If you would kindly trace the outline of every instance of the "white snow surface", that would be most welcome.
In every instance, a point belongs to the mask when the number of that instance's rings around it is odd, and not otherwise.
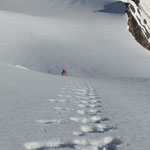
[[[140,3],[148,14],[150,14],[150,2],[147,0],[142,0]]]
[[[150,53],[136,42],[127,29],[127,17],[124,12],[126,9],[124,3],[116,0],[0,0],[0,72],[1,76],[0,81],[0,120],[0,146],[2,150],[69,150],[73,149],[82,150],[148,150],[150,141],[149,139],[150,133],[149,128],[150,122],[149,117],[150,111],[149,107],[150,70]],[[143,0],[141,5],[148,14],[149,12],[150,1]],[[69,76],[61,78],[60,73],[62,69],[66,69]]]
[[[114,11],[118,8],[122,6],[123,11],[124,13],[125,5],[115,1],[83,0],[77,0],[75,1],[71,0],[65,1],[67,0],[49,0],[36,2],[34,0],[26,1],[19,1],[14,0],[8,1],[4,1],[0,1],[0,7],[4,6],[0,16],[1,23],[0,26],[2,35],[0,38],[1,42],[0,49],[0,58],[2,61],[16,65],[18,64],[27,68],[41,72],[56,74],[59,74],[60,70],[65,68],[69,73],[70,75],[81,76],[81,75],[88,76],[112,75],[119,76],[124,76],[147,75],[150,70],[146,68],[149,60],[149,53],[134,41],[134,39],[127,30],[127,16],[123,13]],[[34,16],[37,11],[44,16]],[[102,10],[105,12],[94,12],[98,10]],[[41,9],[39,9],[39,6],[42,2]],[[47,13],[46,5],[49,8]],[[11,9],[12,12],[5,11]],[[29,15],[25,12],[30,12],[30,15]],[[17,11],[19,13],[13,13]],[[31,4],[35,3],[35,5]]]

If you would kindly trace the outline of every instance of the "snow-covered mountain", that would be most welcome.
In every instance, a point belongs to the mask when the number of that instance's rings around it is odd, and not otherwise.
[[[69,150],[73,149],[82,150],[149,150],[149,123],[149,107],[150,69],[150,53],[138,43],[128,30],[130,27],[127,22],[131,14],[139,24],[145,37],[149,31],[149,10],[150,2],[146,0],[141,1],[139,7],[132,1],[102,0],[0,0],[0,70],[1,74],[0,83],[0,120],[0,146],[2,150],[51,150],[56,149]],[[61,69],[65,69],[69,75],[68,77],[60,77]],[[127,9],[125,5],[126,1],[130,3],[130,14],[124,13]]]

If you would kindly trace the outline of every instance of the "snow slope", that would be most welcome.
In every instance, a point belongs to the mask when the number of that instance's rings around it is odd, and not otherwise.
[[[144,1],[140,1],[142,2],[140,3],[147,13],[148,15],[150,12],[150,4],[148,0],[142,0]]]
[[[0,70],[1,74],[0,99],[1,103],[0,108],[0,117],[2,121],[0,123],[0,147],[4,150],[43,150],[56,149],[103,150],[113,150],[117,149],[122,150],[148,150],[149,148],[149,107],[149,84],[150,68],[148,64],[150,63],[150,56],[149,52],[139,45],[130,34],[127,29],[127,17],[124,12],[126,8],[123,2],[119,2],[115,0],[29,0],[0,0],[0,28],[1,32],[0,39],[0,62]],[[71,76],[66,78],[57,76],[60,72],[64,67]],[[55,74],[56,75],[43,74],[45,73]]]
[[[10,150],[8,149],[17,150],[15,149],[22,150],[26,149],[31,150],[63,149],[67,150],[70,149],[88,149],[93,150],[102,148],[111,149],[116,147],[116,145],[120,144],[120,139],[114,137],[110,135],[102,135],[102,133],[106,133],[111,130],[113,130],[117,127],[113,124],[109,124],[108,119],[104,116],[100,116],[101,108],[101,102],[93,87],[89,84],[82,80],[68,77],[68,78],[43,74],[17,68],[3,64],[0,64],[1,70],[0,90],[1,92],[0,97],[1,101],[0,110],[0,116],[1,120],[0,127],[0,147],[4,150]]]
[[[29,16],[24,14],[1,11],[1,22],[0,27],[3,36],[0,37],[1,42],[0,49],[0,59],[10,64],[18,65],[18,64],[36,71],[59,74],[60,70],[64,68],[69,71],[69,74],[74,75],[99,76],[100,75],[121,75],[126,76],[129,74],[133,76],[138,74],[149,74],[149,70],[146,65],[149,58],[148,52],[144,51],[142,47],[137,44],[127,31],[126,22],[126,15],[123,13],[113,13],[114,7],[122,5],[125,7],[124,4],[117,3],[114,1],[100,1],[96,0],[91,2],[90,0],[80,4],[80,1],[59,1],[47,1],[49,5],[53,8],[49,13],[49,17],[36,17],[32,15]],[[23,1],[22,3],[14,0],[14,5],[18,8],[19,2],[26,11],[28,11],[28,5],[35,1]],[[30,10],[38,10],[42,13],[44,8],[39,10],[36,2],[35,8]],[[9,5],[8,1],[1,1],[2,5]],[[108,10],[112,9],[112,13],[104,13]],[[94,11],[103,10],[103,13]],[[61,9],[57,9],[61,4]],[[14,10],[15,8],[6,6],[10,8]],[[123,59],[124,57],[129,59]]]

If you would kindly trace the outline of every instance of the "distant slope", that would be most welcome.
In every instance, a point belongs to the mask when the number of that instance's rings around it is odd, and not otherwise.
[[[148,52],[144,51],[142,47],[136,43],[134,39],[127,30],[127,17],[125,13],[123,13],[125,7],[123,3],[113,0],[109,1],[89,0],[84,1],[80,0],[75,1],[71,0],[39,0],[37,1],[33,0],[27,1],[7,0],[4,1],[0,0],[0,9],[6,11],[0,11],[0,27],[1,31],[0,42],[1,40],[0,49],[0,60],[11,64],[23,66],[32,70],[54,74],[59,74],[62,69],[66,69],[69,75],[78,76],[104,76],[108,75],[115,76],[149,76],[150,72],[150,67],[146,65],[150,63],[150,57]],[[118,6],[122,8],[122,11],[116,12],[115,8],[119,7]],[[47,12],[47,15],[42,14]]]
[[[89,10],[89,9],[94,11],[95,10],[102,8],[102,3],[108,3],[114,0],[91,0],[93,1],[89,0],[52,0],[20,0],[22,1],[16,0],[0,0],[0,9],[2,10],[15,12],[28,14],[32,15],[47,16],[53,16],[51,15],[57,16],[58,13],[60,16],[62,11],[63,13],[69,9],[70,11],[78,9],[80,9],[80,12],[83,8],[85,12],[85,10]],[[64,14],[67,15],[67,14],[68,13]]]

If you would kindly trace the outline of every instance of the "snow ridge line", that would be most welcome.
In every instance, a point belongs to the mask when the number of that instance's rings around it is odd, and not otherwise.
[[[91,85],[86,83],[82,83],[78,81],[70,80],[69,84],[59,92],[61,93],[56,96],[60,97],[57,100],[53,99],[49,99],[47,100],[51,103],[55,103],[57,107],[53,107],[54,110],[60,112],[64,111],[68,112],[72,111],[75,116],[74,118],[74,116],[70,116],[70,118],[63,119],[47,120],[36,120],[36,123],[37,122],[43,125],[43,126],[53,124],[58,124],[75,123],[78,128],[78,126],[80,127],[78,131],[73,131],[72,134],[74,138],[72,140],[68,141],[64,141],[59,139],[54,139],[56,138],[46,141],[32,142],[26,143],[24,144],[25,148],[29,150],[36,150],[57,149],[66,149],[87,150],[115,150],[117,146],[121,144],[121,143],[120,139],[109,136],[101,136],[103,135],[99,136],[104,138],[102,138],[96,139],[98,138],[93,138],[93,135],[102,134],[109,131],[109,130],[116,129],[116,126],[112,126],[101,123],[109,120],[108,118],[104,118],[100,116],[101,110],[102,105],[101,107],[102,102],[100,101],[100,97],[97,95],[95,90]],[[58,103],[65,103],[76,104],[75,108],[62,108],[57,106]],[[74,86],[72,87],[68,86],[71,82]],[[44,131],[47,132],[45,128],[44,127]],[[75,101],[71,100],[73,99],[77,100]],[[76,115],[77,115],[79,116],[77,118]]]

